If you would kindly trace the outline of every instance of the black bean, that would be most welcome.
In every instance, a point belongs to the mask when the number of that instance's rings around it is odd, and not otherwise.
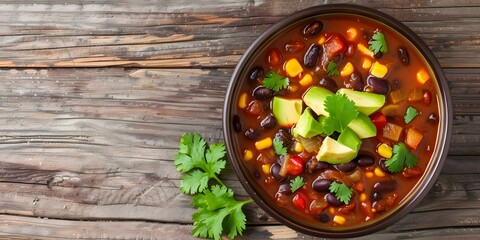
[[[242,125],[241,120],[239,116],[235,114],[233,117],[233,127],[235,132],[241,132],[242,130]]]
[[[269,129],[274,127],[275,126],[277,121],[276,120],[272,115],[269,115],[263,119],[260,123],[260,126],[265,129]]]
[[[254,66],[250,71],[248,75],[248,80],[251,82],[253,82],[257,81],[258,78],[263,77],[264,69],[260,66]]]
[[[288,178],[285,176],[281,176],[280,173],[281,166],[277,163],[275,163],[271,165],[270,170],[271,175],[280,182],[282,182],[286,180]]]
[[[357,157],[357,164],[362,167],[366,167],[371,166],[375,163],[375,159],[372,156],[368,155],[359,155],[361,156]]]
[[[319,83],[320,86],[325,88],[335,93],[338,89],[338,87],[335,81],[332,79],[328,77],[325,77],[321,79]]]
[[[383,158],[382,157],[379,161],[379,165],[382,170],[383,171],[390,174],[392,173],[388,168],[385,163],[386,163],[387,159]]]
[[[339,171],[346,172],[351,172],[356,169],[357,164],[355,162],[351,161],[351,162],[340,164],[335,165],[335,166]]]
[[[435,123],[438,122],[438,117],[435,113],[431,113],[428,117],[428,121]]]
[[[383,52],[380,51],[376,53],[375,52],[374,57],[375,59],[379,59],[383,57]]]
[[[252,95],[257,99],[261,99],[259,100],[265,99],[269,99],[273,97],[274,95],[274,91],[263,86],[258,86],[258,87],[254,89]]]
[[[317,158],[313,158],[308,161],[307,161],[306,165],[306,169],[309,174],[311,174],[324,169],[328,168],[329,164],[325,162],[321,162],[316,159]]]
[[[399,47],[398,50],[398,56],[403,65],[409,65],[410,61],[409,54],[406,48],[404,47]]]
[[[385,95],[389,93],[390,87],[388,81],[384,79],[375,77],[373,76],[369,76],[367,79],[367,84],[372,87],[374,93],[383,94]]]
[[[344,81],[344,84],[345,88],[353,89],[357,91],[363,91],[365,85],[360,74],[356,72],[353,72],[350,76],[350,78]]]
[[[277,193],[291,193],[291,188],[289,183],[285,183],[280,185],[278,190]]]
[[[373,192],[371,197],[373,201],[377,201],[381,199],[382,199],[383,195],[381,192]]]
[[[332,182],[331,180],[321,178],[317,178],[316,180],[312,182],[312,187],[315,191],[320,192],[329,192],[329,188]]]
[[[397,183],[394,181],[387,180],[389,181],[384,181],[375,183],[373,187],[373,190],[376,192],[380,192],[384,193],[386,192],[390,192],[394,191],[397,187]]]
[[[314,44],[312,44],[306,52],[304,56],[304,64],[307,68],[311,68],[316,66],[318,60],[320,55],[320,51],[323,49],[318,45]]]
[[[331,193],[327,193],[325,196],[325,199],[330,206],[337,207],[344,205],[344,203],[337,199],[335,195]]]
[[[338,140],[338,138],[340,134],[339,132],[335,131],[329,136],[333,139],[336,140]]]
[[[321,214],[315,216],[317,217],[315,218],[319,219],[320,222],[324,223],[328,223],[330,220],[330,216],[328,214],[324,213]]]
[[[292,135],[285,130],[284,129],[280,129],[274,136],[274,138],[280,138],[278,139],[282,140],[284,148],[285,147],[287,147],[291,144],[292,140]]]
[[[256,140],[260,137],[260,133],[259,131],[252,128],[249,129],[245,131],[245,136],[250,140]]]
[[[322,22],[320,21],[313,21],[305,27],[303,33],[307,36],[314,36],[318,34],[323,30],[323,26],[324,26]]]

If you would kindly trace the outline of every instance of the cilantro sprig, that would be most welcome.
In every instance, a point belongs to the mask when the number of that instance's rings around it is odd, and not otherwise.
[[[290,186],[292,193],[296,191],[301,188],[304,184],[304,181],[302,177],[300,176],[299,176],[295,177],[295,178],[291,180],[290,185]]]
[[[357,118],[359,113],[354,102],[348,99],[346,95],[337,93],[337,94],[326,97],[324,103],[325,111],[329,113],[329,116],[321,120],[321,124],[323,125],[326,135],[331,135],[335,131],[339,132],[343,132],[347,127],[347,126],[353,119]]]
[[[405,123],[407,123],[407,124],[411,122],[419,113],[418,113],[417,109],[416,109],[412,107],[408,107],[406,111],[406,113],[404,117]]]
[[[384,53],[388,51],[388,49],[384,34],[382,32],[378,31],[373,34],[372,39],[368,42],[369,44],[369,49],[375,53],[376,55],[379,51],[380,52]]]
[[[246,219],[245,215],[242,211],[242,207],[252,201],[251,199],[240,201],[235,200],[233,191],[226,186],[217,176],[225,166],[225,148],[224,144],[212,144],[207,146],[206,141],[197,133],[184,133],[180,140],[179,151],[174,157],[174,164],[179,172],[185,173],[181,180],[180,187],[182,192],[194,195],[192,205],[199,209],[191,216],[195,226],[192,233],[195,237],[221,239],[221,235],[224,230],[228,232],[228,237],[231,238],[241,235],[246,226]],[[218,184],[209,186],[210,179],[214,179]]]
[[[275,139],[274,137],[273,144],[274,150],[277,155],[286,155],[287,153],[287,148],[283,146],[283,141],[280,139],[276,137]]]
[[[393,173],[397,173],[402,171],[404,167],[406,164],[409,168],[413,168],[418,162],[418,158],[414,155],[410,153],[406,146],[403,142],[401,142],[393,146],[393,153],[392,157],[388,159],[385,163],[389,171]]]
[[[330,61],[327,66],[327,72],[328,76],[338,76],[339,74],[338,67],[337,69],[337,64],[335,63],[336,62]]]
[[[339,183],[334,181],[334,182],[331,183],[329,188],[330,192],[334,193],[336,198],[342,202],[346,204],[348,204],[351,198],[353,191],[352,189],[347,186],[343,183]]]
[[[282,89],[286,89],[287,88],[289,84],[289,80],[287,77],[283,77],[275,72],[271,70],[265,75],[265,76],[262,83],[265,87],[274,91],[278,91]]]

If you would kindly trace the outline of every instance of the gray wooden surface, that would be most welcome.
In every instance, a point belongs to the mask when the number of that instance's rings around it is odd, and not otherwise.
[[[259,34],[280,19],[298,10],[324,3],[319,1],[246,1],[242,0],[220,1],[215,0],[201,1],[186,0],[140,1],[111,0],[93,1],[18,0],[0,1],[0,239],[25,238],[48,239],[60,238],[191,239],[191,198],[179,192],[180,174],[176,172],[172,160],[182,132],[198,131],[210,142],[223,141],[221,118],[224,94],[234,67],[244,51]],[[454,112],[453,139],[446,165],[435,186],[424,201],[411,213],[394,225],[365,239],[434,238],[475,238],[480,235],[480,63],[480,0],[405,1],[358,1],[337,1],[369,6],[389,14],[405,23],[423,39],[434,52],[446,73],[453,100]],[[295,232],[273,220],[253,203],[246,207],[249,226],[244,239],[286,239],[311,237]],[[222,177],[240,198],[248,197],[228,166]]]

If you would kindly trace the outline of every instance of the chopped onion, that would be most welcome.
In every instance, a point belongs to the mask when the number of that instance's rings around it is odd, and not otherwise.
[[[310,153],[314,152],[318,152],[318,150],[319,150],[324,137],[318,136],[317,136],[310,138],[304,138],[300,136],[299,139],[300,142],[303,146],[306,151]]]

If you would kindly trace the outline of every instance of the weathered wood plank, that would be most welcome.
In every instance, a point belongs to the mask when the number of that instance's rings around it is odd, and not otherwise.
[[[281,18],[298,10],[318,4],[314,1],[304,1],[286,8],[285,5],[291,5],[289,1],[269,1],[252,3],[248,1],[225,1],[222,6],[210,1],[199,3],[188,1],[150,1],[131,4],[126,1],[119,4],[115,1],[105,1],[101,3],[89,4],[53,4],[49,2],[42,2],[34,4],[18,2],[3,4],[0,10],[0,20],[2,32],[0,39],[0,66],[9,67],[88,67],[111,66],[172,67],[233,67],[248,45],[267,28]],[[455,8],[449,0],[435,5],[427,1],[419,1],[414,4],[409,1],[398,1],[393,9],[391,4],[375,1],[357,1],[355,3],[379,9],[403,21],[422,37],[435,53],[444,67],[480,67],[480,56],[479,31],[470,31],[480,24],[480,7],[476,1],[459,2]]]

